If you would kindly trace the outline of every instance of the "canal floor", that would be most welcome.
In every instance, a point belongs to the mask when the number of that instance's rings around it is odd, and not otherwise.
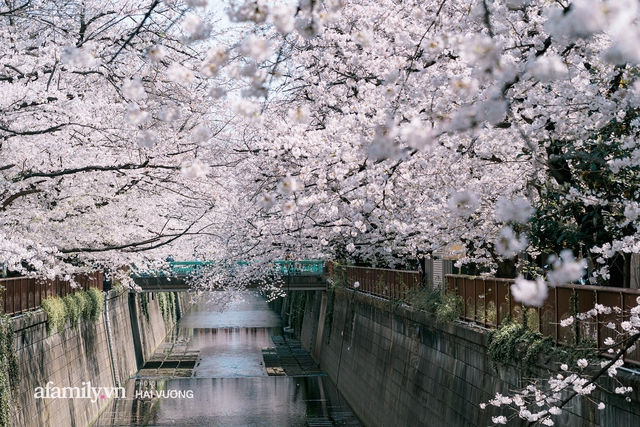
[[[283,342],[281,319],[268,306],[265,300],[254,292],[247,292],[242,302],[235,303],[224,311],[217,311],[215,305],[202,300],[190,308],[167,338],[164,348],[180,348],[182,353],[197,354],[197,361],[189,376],[181,378],[180,370],[143,369],[125,385],[126,397],[114,399],[92,426],[98,427],[115,426],[247,427],[362,426],[347,403],[327,376],[319,372],[311,376],[269,376],[263,358],[264,349],[275,347],[274,341]]]

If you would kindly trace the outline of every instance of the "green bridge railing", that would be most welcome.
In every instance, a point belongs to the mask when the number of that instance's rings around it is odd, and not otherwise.
[[[278,271],[283,275],[324,275],[324,260],[299,260],[295,261],[291,260],[279,260],[273,262],[276,269]]]
[[[212,261],[170,261],[167,269],[153,270],[140,270],[134,264],[132,275],[134,277],[183,276],[194,276],[199,274],[204,270],[217,264]],[[324,275],[324,260],[276,260],[271,263],[274,271],[284,276],[293,275]],[[231,265],[225,265],[224,268],[230,269],[247,266],[251,263],[244,261],[239,261]]]

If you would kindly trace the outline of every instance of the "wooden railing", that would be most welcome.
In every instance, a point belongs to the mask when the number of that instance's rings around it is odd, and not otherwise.
[[[606,348],[604,341],[609,337],[616,339],[616,332],[605,325],[613,323],[619,332],[621,322],[629,320],[629,310],[638,305],[637,299],[640,295],[640,290],[632,289],[566,284],[549,289],[549,295],[541,308],[527,307],[513,300],[509,287],[514,283],[514,279],[485,278],[448,274],[446,278],[446,290],[460,295],[462,302],[462,312],[461,319],[478,324],[488,328],[497,328],[508,319],[522,321],[524,309],[526,313],[527,327],[552,337],[557,344],[565,344],[574,343],[589,344],[596,348]],[[345,266],[328,263],[329,276],[332,281],[341,283],[348,288],[353,289],[356,283],[358,291],[388,299],[409,302],[408,293],[413,287],[422,286],[422,277],[420,272],[363,267]],[[600,313],[585,320],[576,319],[572,325],[565,327],[560,326],[561,321],[578,313],[584,313],[595,308],[597,303],[607,307],[619,307],[619,311],[612,310],[609,314]],[[625,355],[624,359],[627,363],[640,366],[640,345],[635,350]]]
[[[547,335],[552,336],[557,343],[590,342],[598,348],[605,348],[604,341],[609,337],[615,339],[615,331],[607,327],[607,323],[613,323],[620,330],[620,323],[629,319],[629,310],[638,305],[637,299],[640,295],[640,290],[620,288],[566,284],[551,288],[547,299],[540,308],[526,307],[528,327]],[[522,304],[514,301],[510,291],[510,285],[514,283],[513,279],[484,278],[456,275],[446,275],[447,290],[457,293],[462,298],[463,304],[462,319],[480,324],[486,327],[497,328],[508,318],[521,321],[524,308]],[[576,319],[573,325],[562,327],[559,322],[577,313],[583,313],[595,308],[597,303],[607,307],[620,307],[620,312],[613,311],[609,314],[599,314],[586,320]],[[640,366],[640,347],[625,356],[625,362]]]
[[[384,298],[396,300],[406,300],[408,291],[415,287],[420,285],[422,280],[421,275],[416,271],[397,270],[363,267],[334,265],[333,263],[329,263],[329,277],[334,280],[338,280],[345,284],[348,288],[353,288],[354,284],[358,283],[358,291],[378,296]]]
[[[74,279],[78,286],[74,288],[69,281],[64,281],[60,279],[49,280],[21,277],[0,279],[0,310],[9,315],[13,315],[39,308],[43,299],[47,297],[56,296],[63,297],[81,290],[86,290],[90,287],[95,287],[102,291],[103,287],[103,272],[97,271],[89,274],[75,275]]]

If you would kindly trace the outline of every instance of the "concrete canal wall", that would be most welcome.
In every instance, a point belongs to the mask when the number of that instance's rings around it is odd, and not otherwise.
[[[109,291],[105,297],[105,308],[99,321],[95,323],[80,319],[77,328],[71,328],[68,323],[62,335],[55,331],[47,333],[46,325],[47,317],[45,312],[40,310],[13,318],[16,337],[16,348],[19,365],[20,381],[13,403],[13,426],[28,427],[87,426],[108,402],[109,398],[55,398],[43,399],[34,397],[38,387],[45,387],[49,381],[51,387],[86,387],[89,382],[91,387],[119,387],[136,372],[164,339],[176,319],[164,322],[157,296],[149,294],[145,297],[124,292]],[[142,297],[148,300],[143,305]],[[178,301],[185,299],[179,296]]]
[[[497,372],[487,356],[487,331],[460,323],[439,324],[428,314],[359,293],[341,291],[333,293],[315,292],[288,296],[281,309],[284,318],[298,323],[298,332],[302,343],[339,388],[363,422],[370,426],[400,427],[433,426],[468,427],[494,425],[490,417],[500,414],[496,411],[479,409],[480,403],[489,401],[497,392],[504,393],[522,387],[522,370],[516,365],[498,368]],[[622,384],[633,386],[632,403],[627,403],[622,396],[596,394],[607,406],[602,412],[587,398],[575,399],[560,418],[555,418],[556,426],[606,427],[636,425],[640,424],[639,377],[622,373]],[[296,320],[296,311],[304,313],[302,322]],[[518,419],[511,419],[508,425],[521,425]]]

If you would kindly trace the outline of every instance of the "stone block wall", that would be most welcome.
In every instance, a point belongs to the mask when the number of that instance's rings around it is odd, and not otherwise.
[[[21,316],[13,321],[16,335],[16,348],[18,356],[20,376],[20,386],[14,402],[14,415],[13,426],[87,426],[93,414],[99,411],[104,402],[98,400],[92,403],[90,399],[36,399],[34,395],[37,387],[45,387],[49,381],[53,382],[52,387],[83,387],[83,382],[90,382],[93,387],[114,387],[104,322],[91,323],[80,319],[78,327],[74,329],[68,328],[61,335],[54,331],[49,335],[46,329],[46,314],[42,311],[38,311],[31,315]]]
[[[174,318],[167,324],[163,320],[156,297],[148,298],[149,320],[140,311],[140,296],[122,292],[109,291],[106,296],[106,309],[98,322],[94,323],[80,319],[77,329],[68,326],[61,335],[54,331],[48,334],[46,328],[46,314],[40,310],[13,318],[20,375],[20,384],[13,403],[13,427],[26,427],[87,426],[106,405],[107,401],[100,399],[93,403],[90,399],[69,398],[65,399],[38,399],[34,396],[36,387],[45,387],[48,381],[53,382],[52,387],[82,387],[84,382],[90,382],[92,387],[112,387],[123,384],[129,377],[137,372],[139,365],[149,358],[175,322]],[[134,326],[138,326],[138,344],[134,339]],[[111,343],[111,355],[107,328],[108,319]]]
[[[319,319],[321,307],[322,299],[318,297],[319,293],[312,291],[298,291],[305,293],[305,311],[301,331],[296,331],[297,336],[298,335],[302,345],[307,349],[315,349],[317,337],[317,332],[320,325]]]
[[[437,324],[430,315],[374,297],[343,291],[336,293],[332,303],[330,296],[323,315],[322,292],[317,292],[306,306],[301,341],[306,348],[338,387],[363,422],[368,426],[383,427],[447,426],[460,427],[493,425],[491,417],[499,414],[498,410],[480,410],[480,403],[486,402],[498,392],[505,394],[522,386],[522,373],[518,365],[495,368],[487,357],[487,330],[460,323]],[[596,405],[587,398],[575,399],[559,418],[554,418],[557,426],[607,427],[640,424],[640,399],[637,391],[640,386],[640,376],[623,373],[620,378],[624,384],[636,388],[630,404],[621,396],[596,393],[595,398],[605,402],[607,408],[603,411],[596,410]],[[325,327],[320,340],[310,341],[319,324]],[[509,425],[527,425],[516,418],[509,421]],[[539,374],[549,376],[541,369]]]
[[[170,319],[167,324],[163,319],[156,292],[147,294],[148,304],[148,319],[143,315],[138,297],[137,311],[138,325],[140,326],[142,350],[145,362],[151,356],[158,345],[163,341],[171,327],[174,323],[176,319]]]
[[[130,312],[128,300],[130,297],[127,292],[119,293],[110,290],[105,299],[105,306],[106,310],[103,314],[102,323],[106,325],[107,320],[109,323],[113,365],[113,368],[110,359],[108,364],[112,377],[112,383],[122,385],[133,374],[138,370],[136,358],[136,351],[134,345],[132,325],[132,319]],[[104,370],[108,369],[105,365]]]

